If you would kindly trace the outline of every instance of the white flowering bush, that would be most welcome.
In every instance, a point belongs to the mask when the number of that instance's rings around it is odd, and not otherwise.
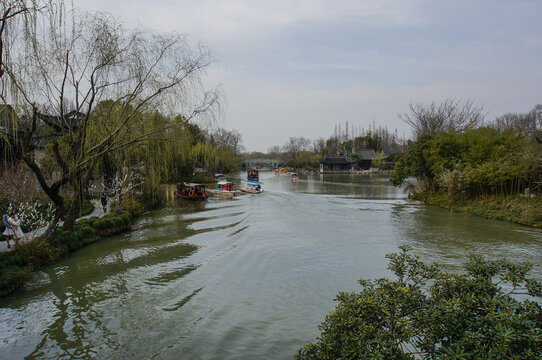
[[[21,222],[21,229],[25,232],[47,226],[52,220],[54,216],[54,207],[52,203],[44,204],[39,201],[32,202],[34,203],[26,202],[18,204],[9,203],[7,213],[14,212]]]
[[[141,175],[135,172],[131,172],[128,174],[124,175],[124,177],[117,178],[113,184],[108,190],[108,195],[113,201],[117,210],[119,210],[121,204],[124,196],[134,191],[137,187],[141,185],[142,183]]]

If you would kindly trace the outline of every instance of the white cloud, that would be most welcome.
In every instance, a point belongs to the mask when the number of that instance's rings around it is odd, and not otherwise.
[[[157,30],[186,32],[210,41],[239,40],[260,36],[270,33],[285,31],[291,27],[299,26],[306,23],[339,22],[347,19],[388,26],[404,26],[419,22],[416,1],[398,1],[344,0],[340,1],[322,0],[280,0],[270,1],[264,0],[248,1],[232,0],[168,1],[118,0],[114,2],[101,0],[94,2],[83,0],[76,0],[75,5],[81,8],[107,10],[127,21],[139,22]]]
[[[264,150],[273,145],[282,145],[290,136],[325,137],[332,135],[335,123],[348,121],[367,128],[372,122],[408,134],[410,130],[397,118],[397,114],[407,111],[409,102],[429,102],[448,98],[471,99],[488,109],[488,120],[507,112],[525,112],[540,101],[542,74],[540,69],[542,26],[535,16],[542,10],[542,3],[535,1],[481,0],[477,1],[459,0],[436,2],[428,0],[387,0],[381,1],[339,0],[283,0],[269,1],[211,0],[105,1],[75,0],[75,6],[87,9],[104,9],[126,22],[139,23],[149,28],[166,32],[173,31],[190,34],[193,40],[201,40],[217,51],[221,62],[210,69],[207,84],[223,83],[225,95],[223,126],[240,131],[249,150]]]

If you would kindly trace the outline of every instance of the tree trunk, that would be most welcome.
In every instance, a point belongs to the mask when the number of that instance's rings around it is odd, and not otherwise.
[[[28,167],[33,171],[42,189],[54,204],[56,209],[54,217],[48,228],[46,237],[49,241],[54,238],[58,224],[65,214],[64,199],[60,194],[60,190],[63,183],[62,181],[57,182],[49,187],[41,170],[35,161],[32,153],[24,152],[23,160]]]
[[[69,231],[73,231],[75,222],[80,212],[81,208],[81,190],[82,192],[80,181],[76,180],[73,186],[74,192],[72,197],[72,201],[63,225],[63,230]]]
[[[65,211],[64,204],[64,200],[62,196],[58,195],[53,201],[56,207],[54,216],[52,222],[50,223],[46,233],[46,238],[48,241],[52,241],[54,239],[58,225],[59,221],[63,218]]]
[[[72,202],[67,214],[66,218],[65,218],[63,226],[63,230],[68,231],[73,231],[74,227],[74,224],[80,211],[80,203],[78,194],[74,194]]]

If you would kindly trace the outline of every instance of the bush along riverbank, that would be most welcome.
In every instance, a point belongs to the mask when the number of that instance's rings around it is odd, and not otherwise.
[[[500,133],[490,128],[477,128],[458,133],[451,131],[435,134],[425,134],[420,136],[409,146],[408,153],[397,162],[389,180],[395,185],[407,184],[412,197],[427,203],[483,216],[488,218],[508,221],[531,226],[542,226],[542,144],[535,142],[515,131],[507,131]]]
[[[10,252],[0,253],[0,296],[5,296],[22,287],[26,281],[32,277],[33,272],[62,259],[72,252],[104,237],[114,235],[129,230],[132,220],[137,214],[127,210],[123,210],[116,213],[107,214],[102,217],[94,217],[82,219],[76,222],[73,231],[65,231],[60,228],[57,230],[55,238],[51,241],[47,241],[44,234],[28,242],[21,244],[18,249]],[[136,208],[141,210],[142,206]]]
[[[487,196],[461,200],[452,200],[447,193],[442,192],[425,192],[412,195],[411,198],[421,201],[425,203],[460,212],[465,212],[490,219],[501,220],[534,227],[542,227],[542,196],[532,198],[520,196]]]

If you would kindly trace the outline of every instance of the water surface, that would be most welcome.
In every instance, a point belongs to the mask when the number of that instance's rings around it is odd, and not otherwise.
[[[440,261],[448,270],[457,271],[468,253],[483,254],[492,258],[506,257],[515,261],[529,261],[539,264],[542,258],[542,234],[541,230],[449,211],[408,200],[402,190],[392,186],[385,177],[350,175],[303,176],[296,180],[263,172],[264,194],[245,195],[232,199],[211,199],[203,204],[174,199],[172,186],[164,187],[164,206],[139,218],[130,232],[106,239],[81,249],[68,258],[44,270],[26,292],[0,300],[0,359],[91,359],[290,359],[303,344],[314,340],[318,333],[317,327],[335,305],[333,300],[338,292],[359,290],[357,279],[389,276],[385,254],[397,251],[398,246],[408,244],[427,261]],[[535,277],[542,279],[542,270],[538,264],[533,272]]]

